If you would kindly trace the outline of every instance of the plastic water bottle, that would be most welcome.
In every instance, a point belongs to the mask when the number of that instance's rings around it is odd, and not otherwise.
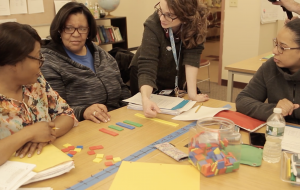
[[[282,109],[280,108],[274,108],[273,113],[267,120],[266,138],[266,142],[264,146],[263,153],[263,157],[264,161],[266,161],[270,163],[276,163],[280,161],[281,153],[281,142],[283,137],[285,126],[285,120],[281,113],[282,113]]]

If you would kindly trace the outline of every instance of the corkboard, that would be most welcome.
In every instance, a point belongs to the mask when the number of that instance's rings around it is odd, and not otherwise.
[[[17,19],[17,22],[24,24],[28,24],[34,27],[35,26],[39,26],[50,25],[55,15],[54,0],[43,0],[44,6],[44,13],[26,14],[15,14],[7,16],[0,16],[0,19]]]

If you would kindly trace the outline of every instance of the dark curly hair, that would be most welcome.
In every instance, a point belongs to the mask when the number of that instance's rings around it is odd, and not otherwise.
[[[174,11],[174,13],[183,24],[183,30],[182,28],[181,38],[184,45],[187,49],[191,49],[204,42],[206,38],[207,32],[207,27],[208,23],[207,18],[209,11],[205,4],[204,4],[199,0],[166,0],[168,7]]]

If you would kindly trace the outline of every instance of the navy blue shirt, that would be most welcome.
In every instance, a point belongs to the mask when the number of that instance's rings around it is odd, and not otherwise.
[[[83,56],[77,55],[73,53],[66,48],[64,47],[65,50],[69,57],[73,60],[85,66],[90,68],[94,73],[95,71],[94,66],[94,62],[93,57],[90,51],[86,45],[87,54]]]

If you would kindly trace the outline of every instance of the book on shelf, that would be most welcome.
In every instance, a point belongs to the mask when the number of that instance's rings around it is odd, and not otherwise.
[[[109,42],[113,42],[112,36],[111,35],[108,29],[109,28],[105,28],[106,35],[109,41]]]
[[[115,31],[119,39],[120,42],[121,40],[122,42],[123,38],[121,34],[120,29],[117,27],[115,27]]]
[[[103,25],[101,27],[100,25],[101,31],[105,40],[105,43],[109,43],[109,40],[107,36]]]
[[[99,44],[108,43],[116,42],[124,40],[123,39],[121,35],[119,27],[109,26],[104,26],[102,25],[97,27],[97,34],[95,40],[97,42],[99,42]]]
[[[105,43],[105,40],[102,33],[100,26],[98,26],[97,29],[98,32],[102,43]]]

